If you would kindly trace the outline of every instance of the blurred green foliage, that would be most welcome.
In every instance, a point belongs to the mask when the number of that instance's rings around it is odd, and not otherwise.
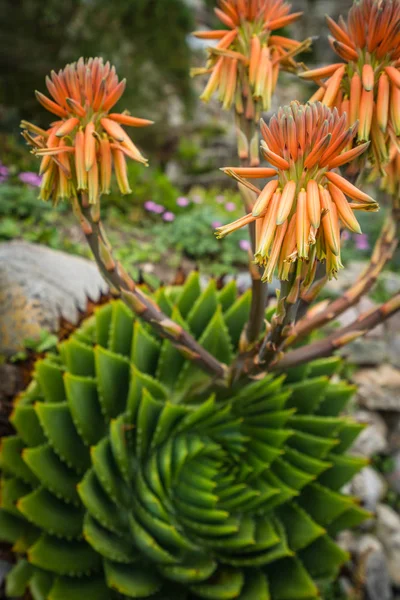
[[[194,27],[193,13],[183,0],[63,0],[2,0],[0,24],[0,104],[11,109],[3,119],[2,128],[15,128],[21,115],[28,119],[45,119],[34,97],[34,89],[45,90],[44,77],[53,69],[57,70],[80,56],[100,55],[114,63],[121,78],[127,77],[127,89],[123,102],[130,109],[149,116],[156,115],[158,122],[168,118],[168,97],[174,94],[188,106],[191,98],[189,71],[191,59],[186,37]]]

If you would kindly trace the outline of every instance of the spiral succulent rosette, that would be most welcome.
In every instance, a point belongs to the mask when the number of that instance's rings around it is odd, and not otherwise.
[[[186,361],[170,342],[160,340],[118,300],[98,309],[57,351],[37,362],[33,382],[17,400],[11,419],[17,434],[2,441],[0,536],[11,544],[19,559],[7,579],[7,593],[10,598],[22,595],[28,585],[34,600],[100,600],[138,598],[173,599],[310,600],[319,598],[322,587],[335,577],[348,555],[333,542],[338,531],[362,522],[367,514],[353,498],[342,495],[339,490],[366,462],[344,454],[362,427],[339,414],[353,393],[353,387],[331,376],[341,368],[339,358],[323,359],[280,376],[271,375],[234,389],[210,389],[210,378]],[[197,274],[192,275],[183,288],[158,291],[157,301],[169,315],[186,324],[206,348],[226,364],[232,362],[249,310],[249,293],[238,298],[234,282],[219,292],[213,282],[201,293]]]

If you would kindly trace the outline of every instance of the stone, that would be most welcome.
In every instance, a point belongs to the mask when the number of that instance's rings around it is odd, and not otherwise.
[[[378,365],[389,362],[389,349],[387,343],[384,339],[372,339],[367,336],[354,341],[343,348],[340,353],[344,357],[351,363],[361,366],[367,366]]]
[[[384,504],[380,504],[377,508],[377,518],[376,535],[383,546],[387,557],[388,567],[389,572],[393,585],[400,587],[400,516],[390,507]]]
[[[358,387],[357,398],[359,405],[370,410],[389,411],[400,412],[400,370],[396,369],[388,364],[385,364],[376,369],[361,369],[353,375],[352,379]]]
[[[382,543],[373,534],[366,534],[358,537],[356,546],[351,549],[357,560],[358,569],[364,582],[364,590],[366,594],[365,598],[369,600],[392,600],[391,582],[387,565],[387,560]]]
[[[350,485],[351,494],[361,500],[364,507],[371,512],[375,512],[377,505],[385,496],[387,491],[388,485],[383,476],[380,475],[375,469],[368,465],[355,475]]]
[[[356,412],[353,416],[357,422],[365,424],[367,426],[360,434],[352,446],[350,452],[355,455],[360,455],[369,458],[377,454],[386,454],[388,450],[388,428],[383,418],[375,412],[361,410]]]
[[[14,354],[23,348],[23,343],[26,338],[38,337],[42,328],[57,333],[61,316],[72,324],[77,324],[80,313],[84,313],[87,307],[88,299],[96,303],[108,289],[94,262],[43,246],[22,241],[13,241],[0,244],[0,354],[7,356]]]

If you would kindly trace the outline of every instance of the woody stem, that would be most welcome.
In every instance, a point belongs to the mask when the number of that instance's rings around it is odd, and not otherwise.
[[[154,300],[142,292],[133,280],[125,271],[120,262],[113,258],[111,247],[106,237],[100,218],[99,208],[95,205],[89,206],[86,194],[82,193],[80,199],[74,201],[74,211],[80,222],[83,231],[101,273],[108,284],[114,296],[121,298],[128,307],[142,319],[149,323],[160,336],[169,340],[187,359],[191,360],[198,366],[216,379],[224,381],[226,379],[227,367],[206,351],[189,333],[163,313]]]
[[[265,316],[265,309],[267,304],[268,292],[268,285],[261,281],[262,273],[262,268],[252,263],[252,259],[256,250],[256,236],[255,223],[251,223],[249,226],[252,253],[249,265],[249,269],[251,277],[252,287],[251,305],[250,310],[249,320],[245,328],[243,338],[243,346],[248,347],[258,340],[263,327]],[[255,129],[253,122],[240,115],[238,119],[238,128],[246,136],[248,148],[250,148],[251,142]],[[239,184],[239,190],[242,196],[246,212],[250,212],[255,201],[254,193]],[[250,167],[251,163],[250,152],[248,151],[247,156],[240,158],[242,167]]]
[[[366,294],[372,287],[387,263],[393,257],[398,242],[396,234],[396,226],[393,218],[388,218],[376,243],[370,262],[365,270],[354,284],[341,296],[332,302],[323,310],[314,314],[304,316],[296,325],[291,340],[296,342],[300,339],[308,335],[313,331],[320,328],[331,321],[335,319],[349,308],[358,303],[362,296]],[[309,303],[314,299],[315,295],[311,293],[308,299]],[[303,300],[307,303],[307,297]]]
[[[335,331],[332,335],[324,339],[302,347],[285,354],[283,358],[272,365],[271,370],[283,370],[309,362],[316,359],[330,356],[336,351],[347,344],[356,339],[363,336],[378,325],[384,322],[397,312],[400,311],[400,292],[391,299],[374,310],[364,313],[352,323],[348,326]]]

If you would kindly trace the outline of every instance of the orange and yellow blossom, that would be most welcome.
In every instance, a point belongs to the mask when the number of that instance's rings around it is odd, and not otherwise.
[[[359,120],[357,141],[361,142],[371,140],[369,156],[373,163],[380,168],[389,160],[389,147],[392,142],[400,149],[400,69],[400,0],[362,0],[355,3],[349,12],[347,23],[341,17],[338,23],[327,17],[329,27],[333,36],[329,38],[332,49],[345,61],[300,74],[301,78],[315,81],[320,87],[310,101],[317,100],[330,107],[336,106],[342,115],[346,111],[352,124]]]
[[[261,152],[273,168],[228,168],[224,171],[251,189],[257,196],[252,212],[232,223],[218,228],[216,232],[217,237],[221,238],[245,225],[255,222],[256,234],[255,262],[266,268],[262,279],[270,282],[276,269],[281,280],[288,280],[294,262],[301,271],[301,278],[311,283],[314,277],[317,261],[325,261],[328,277],[334,277],[342,266],[340,256],[340,229],[341,225],[357,233],[362,233],[353,210],[378,211],[378,204],[369,196],[357,188],[336,172],[337,168],[358,156],[368,148],[368,142],[351,150],[344,151],[356,135],[357,123],[349,129],[346,114],[340,116],[337,109],[332,110],[318,102],[303,105],[293,101],[289,106],[280,109],[277,115],[273,116],[268,126],[261,120]],[[248,179],[272,178],[261,191]]]
[[[192,75],[210,74],[210,78],[201,98],[207,102],[216,91],[225,109],[229,109],[234,103],[237,114],[245,114],[247,119],[258,122],[261,110],[270,110],[271,101],[277,82],[280,69],[296,71],[297,66],[292,57],[310,47],[311,41],[307,40],[303,43],[271,33],[293,22],[301,16],[301,12],[290,14],[291,6],[282,0],[219,0],[219,8],[215,8],[216,15],[227,29],[211,31],[195,32],[195,36],[201,39],[218,41],[217,46],[208,48],[209,58],[205,69],[192,69]]]
[[[87,192],[90,204],[97,203],[101,194],[109,194],[113,164],[119,188],[123,195],[131,192],[127,176],[126,157],[147,165],[146,160],[121,126],[143,127],[152,124],[152,121],[131,117],[128,112],[118,113],[109,112],[121,97],[125,89],[125,79],[120,82],[114,68],[108,61],[104,64],[102,58],[91,58],[86,61],[81,57],[77,63],[68,65],[57,73],[52,71],[50,77],[46,77],[46,85],[52,99],[36,91],[36,98],[48,111],[57,116],[58,120],[52,123],[47,131],[25,121],[21,123],[25,139],[33,148],[32,152],[37,156],[42,158],[40,172],[43,177],[39,196],[45,201],[51,198],[54,202],[75,198],[78,192]]]

